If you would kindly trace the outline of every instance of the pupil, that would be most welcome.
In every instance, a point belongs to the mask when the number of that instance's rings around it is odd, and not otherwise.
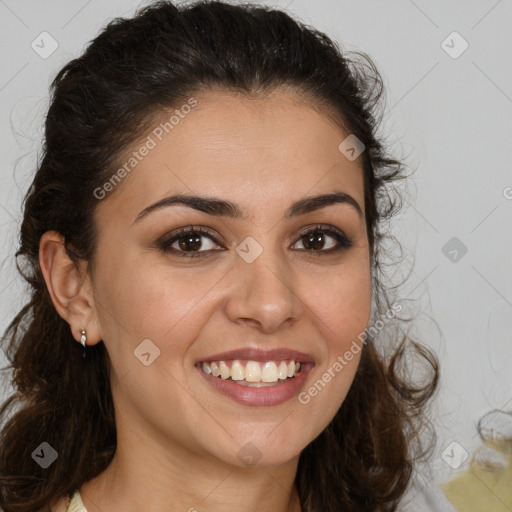
[[[189,249],[196,250],[200,248],[201,246],[201,236],[197,234],[192,234],[194,235],[188,235],[181,238],[179,244],[181,248],[181,249],[185,250]]]
[[[321,233],[315,232],[317,233],[311,233],[307,235],[306,236],[306,246],[310,245],[312,248],[317,249],[317,250],[322,248],[323,242],[323,236]]]

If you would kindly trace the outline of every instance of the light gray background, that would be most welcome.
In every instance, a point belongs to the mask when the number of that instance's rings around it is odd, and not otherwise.
[[[441,361],[442,381],[434,416],[440,441],[432,464],[435,481],[443,481],[457,472],[444,461],[441,453],[454,440],[470,457],[458,470],[463,470],[480,444],[474,425],[490,408],[512,409],[512,175],[509,155],[512,139],[512,0],[453,1],[397,0],[392,1],[348,0],[278,0],[264,2],[287,9],[306,23],[324,31],[349,50],[360,49],[368,53],[377,64],[387,86],[387,105],[383,128],[396,154],[417,170],[404,193],[406,207],[394,224],[394,231],[406,250],[405,272],[412,267],[412,274],[402,289],[402,296],[415,300],[418,322],[416,334],[436,351]],[[14,270],[13,255],[17,245],[17,230],[21,217],[21,198],[30,183],[40,145],[43,121],[48,102],[48,86],[55,73],[81,50],[108,20],[116,16],[131,16],[139,2],[115,0],[56,1],[0,0],[0,116],[1,144],[0,233],[2,241],[0,257],[0,315],[2,332],[24,301],[23,287]],[[44,30],[58,42],[58,50],[43,60],[30,46]],[[467,253],[451,262],[442,249],[453,236],[467,247]],[[457,31],[470,47],[456,59],[445,51],[457,52],[463,47],[453,32]],[[426,486],[431,485],[432,476],[426,476]]]

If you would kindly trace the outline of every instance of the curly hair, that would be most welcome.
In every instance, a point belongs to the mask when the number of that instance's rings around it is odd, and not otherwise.
[[[394,183],[406,177],[404,163],[389,155],[386,145],[377,134],[382,118],[383,80],[369,56],[362,52],[344,52],[327,35],[299,22],[284,11],[262,5],[200,1],[179,7],[168,1],[159,1],[139,9],[132,18],[116,18],[107,25],[78,58],[73,59],[58,72],[51,85],[51,100],[45,123],[43,150],[31,187],[26,194],[15,267],[30,286],[30,299],[7,327],[1,342],[13,373],[14,390],[0,407],[2,423],[0,446],[0,508],[6,512],[46,511],[54,499],[65,496],[106,469],[116,450],[116,429],[110,379],[109,357],[103,342],[89,347],[84,360],[67,322],[56,313],[39,264],[39,240],[46,231],[55,230],[63,235],[67,252],[72,261],[86,260],[90,271],[93,267],[97,236],[92,214],[98,203],[93,191],[106,182],[117,167],[120,154],[146,132],[153,118],[164,108],[173,108],[192,94],[214,88],[257,96],[283,85],[307,97],[312,105],[322,106],[365,145],[361,158],[364,177],[364,206],[371,257],[374,312],[380,316],[390,309],[392,288],[383,285],[382,243],[390,235],[384,226],[402,206]],[[432,427],[425,412],[438,387],[439,363],[434,353],[399,328],[402,318],[395,317],[387,323],[397,329],[387,348],[394,352],[380,355],[376,335],[367,337],[356,375],[346,398],[329,425],[301,452],[295,481],[304,512],[394,512],[410,484],[415,462],[429,454],[432,446],[423,442],[424,429]],[[58,452],[58,460],[43,470],[31,456],[37,446],[45,440]],[[427,368],[420,383],[407,373],[406,354],[411,351]]]

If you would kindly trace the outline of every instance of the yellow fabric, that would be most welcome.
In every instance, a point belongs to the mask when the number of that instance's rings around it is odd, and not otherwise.
[[[87,510],[83,504],[78,490],[76,490],[72,497],[70,502],[66,510],[66,512],[87,512]]]
[[[498,444],[485,442],[486,446],[503,454],[508,461],[508,465],[506,467],[478,462],[477,455],[482,449],[481,447],[474,455],[467,471],[440,485],[445,495],[459,512],[512,512],[512,442]]]

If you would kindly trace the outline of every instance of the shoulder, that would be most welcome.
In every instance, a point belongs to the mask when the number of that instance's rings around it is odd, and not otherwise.
[[[66,512],[70,502],[70,497],[66,497],[62,498],[59,498],[55,500],[50,504],[50,509],[48,509],[52,512]]]

